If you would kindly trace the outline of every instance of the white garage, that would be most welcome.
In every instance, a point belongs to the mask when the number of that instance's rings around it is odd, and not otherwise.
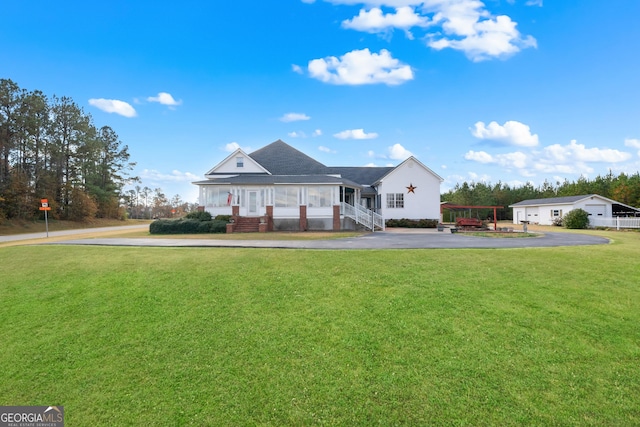
[[[582,209],[589,213],[590,217],[597,218],[609,218],[617,216],[635,215],[639,210],[629,206],[608,198],[595,194],[587,195],[525,200],[509,206],[513,209],[513,220],[514,224],[519,224],[523,221],[529,221],[530,223],[544,225],[552,225],[554,220],[562,217],[568,212],[574,209]]]

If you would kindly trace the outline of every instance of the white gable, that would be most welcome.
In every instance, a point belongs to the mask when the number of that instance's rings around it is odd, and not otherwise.
[[[242,149],[238,149],[217,165],[205,174],[204,176],[216,174],[230,174],[253,173],[265,173],[269,174],[269,172],[245,153]]]
[[[378,189],[384,218],[389,219],[393,218],[398,219],[402,218],[415,219],[440,219],[440,185],[443,179],[430,169],[413,157],[410,157],[383,177],[379,182]],[[392,208],[387,205],[387,194],[402,194],[403,208],[396,206]]]

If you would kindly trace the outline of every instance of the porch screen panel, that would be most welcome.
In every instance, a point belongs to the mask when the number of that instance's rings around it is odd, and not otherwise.
[[[228,206],[229,195],[230,193],[230,188],[219,188],[216,187],[208,189],[208,195],[207,206],[220,207]]]
[[[298,206],[298,197],[299,187],[277,187],[275,190],[275,206],[284,208],[289,207],[289,208]]]
[[[331,187],[322,187],[309,187],[308,192],[308,201],[309,207],[332,207],[332,191]]]

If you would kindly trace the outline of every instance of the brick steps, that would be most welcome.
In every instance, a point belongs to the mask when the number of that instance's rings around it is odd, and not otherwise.
[[[242,233],[243,232],[259,232],[260,217],[236,217],[236,220],[234,228],[234,233],[238,232]]]

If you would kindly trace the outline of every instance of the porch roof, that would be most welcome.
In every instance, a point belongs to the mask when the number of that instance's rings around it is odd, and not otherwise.
[[[241,175],[221,177],[217,178],[213,177],[203,181],[194,182],[194,184],[201,185],[267,185],[290,184],[317,184],[342,185],[357,188],[362,188],[362,186],[348,179],[336,176],[328,175],[277,175],[255,174],[241,174]]]

